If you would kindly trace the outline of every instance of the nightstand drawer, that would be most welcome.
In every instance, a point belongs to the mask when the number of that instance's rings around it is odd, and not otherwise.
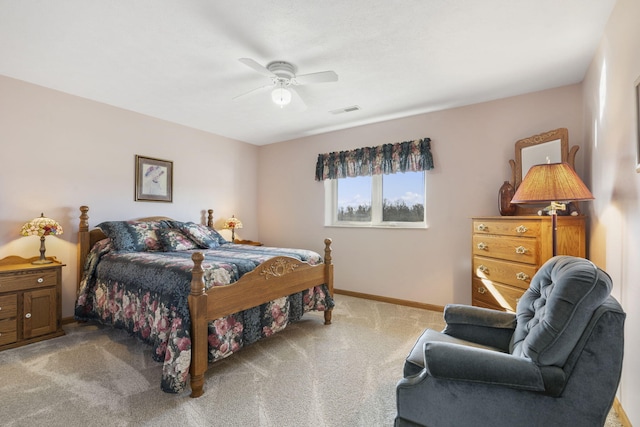
[[[10,275],[0,275],[0,292],[5,292],[42,287],[57,286],[57,271],[49,270],[47,271],[38,271],[26,273]]]
[[[3,345],[15,342],[17,341],[17,319],[6,319],[4,320],[0,320],[0,346]]]
[[[17,313],[17,295],[15,294],[10,295],[0,296],[0,320],[16,317]]]

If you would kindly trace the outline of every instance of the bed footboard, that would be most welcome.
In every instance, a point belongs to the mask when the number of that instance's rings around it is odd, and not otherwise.
[[[325,239],[325,261],[323,265],[312,266],[293,258],[281,256],[272,258],[261,264],[253,271],[244,275],[240,280],[230,285],[214,287],[206,291],[203,276],[202,262],[205,256],[198,252],[193,254],[192,259],[194,263],[189,299],[192,327],[192,359],[190,368],[191,382],[191,397],[200,397],[203,393],[204,375],[208,367],[208,322],[244,310],[261,305],[278,298],[294,294],[319,285],[326,284],[330,295],[333,297],[333,267],[331,255],[331,239]],[[332,309],[324,310],[324,324],[329,325],[332,319]]]

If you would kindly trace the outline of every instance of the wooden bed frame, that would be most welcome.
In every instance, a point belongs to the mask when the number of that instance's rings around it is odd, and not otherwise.
[[[191,256],[194,264],[188,301],[191,319],[191,333],[192,347],[190,373],[191,398],[203,395],[204,375],[208,367],[208,322],[237,312],[261,305],[272,300],[299,292],[321,284],[326,284],[330,294],[333,298],[333,267],[331,253],[331,239],[325,239],[324,264],[313,266],[294,258],[280,256],[269,259],[231,285],[214,287],[205,292],[202,264],[204,257],[201,252],[196,252]],[[85,260],[94,244],[107,236],[99,229],[89,230],[88,215],[89,207],[81,206],[78,241],[78,284],[82,278],[82,272]],[[328,310],[324,312],[324,324],[331,324],[332,311]],[[207,226],[213,229],[213,210],[209,209],[208,214]],[[170,219],[165,217],[142,218],[141,220]]]

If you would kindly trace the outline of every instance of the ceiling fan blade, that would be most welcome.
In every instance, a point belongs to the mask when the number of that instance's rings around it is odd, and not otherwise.
[[[333,82],[338,81],[338,75],[333,71],[325,71],[321,72],[299,75],[295,76],[295,78],[291,80],[295,84],[301,85],[317,83],[329,82]]]
[[[264,90],[262,89],[273,87],[273,85],[272,84],[268,84],[256,88],[249,91],[236,96],[232,98],[233,100],[247,96],[259,91]]]
[[[307,109],[307,106],[303,99],[297,90],[291,86],[287,87],[292,93],[292,100],[290,106],[289,104],[289,109],[291,109],[295,111],[302,111]]]
[[[263,75],[269,77],[276,77],[275,74],[274,74],[265,67],[261,65],[254,60],[249,58],[240,58],[239,61]]]

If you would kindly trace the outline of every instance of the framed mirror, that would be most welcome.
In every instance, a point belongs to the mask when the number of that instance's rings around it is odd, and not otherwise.
[[[549,162],[551,163],[566,162],[574,169],[574,165],[575,155],[579,148],[578,146],[574,146],[569,151],[568,134],[567,128],[560,128],[522,139],[515,143],[515,161],[511,160],[510,162],[512,170],[512,185],[517,189],[526,174],[532,166]]]

